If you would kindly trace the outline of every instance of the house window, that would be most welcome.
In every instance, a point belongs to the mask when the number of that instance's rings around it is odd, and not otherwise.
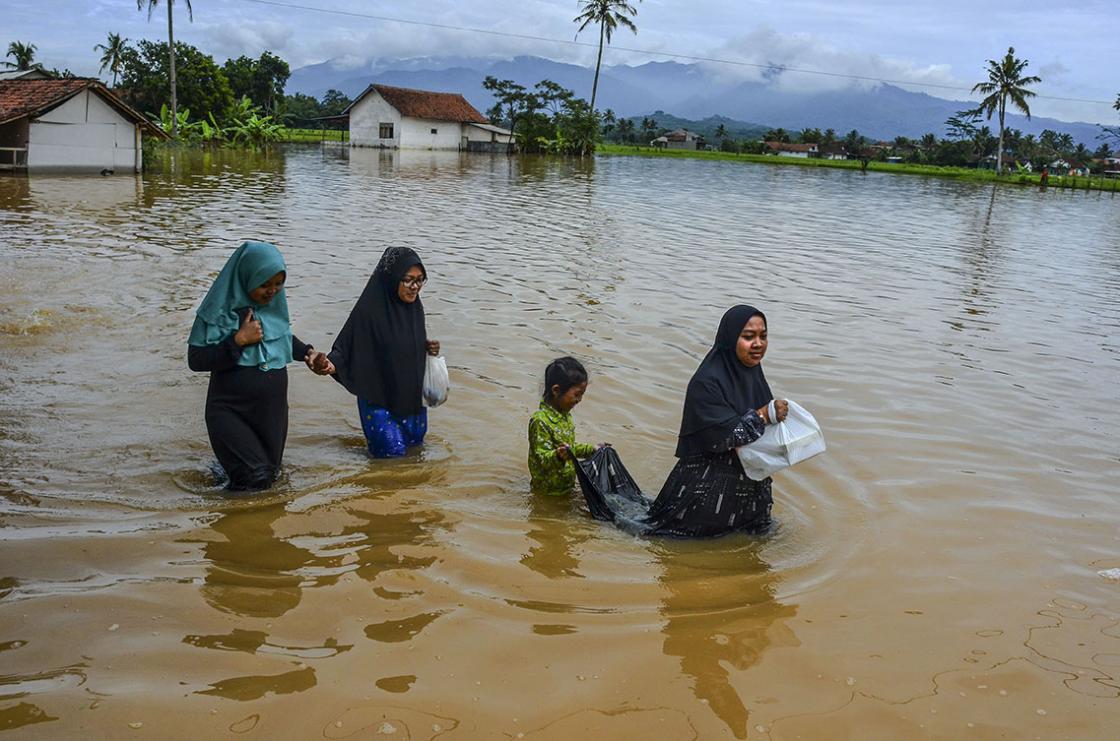
[[[393,123],[379,123],[379,138],[384,139],[390,139],[394,138],[394,127]]]
[[[438,129],[436,128],[431,128],[430,132],[431,132],[432,135],[437,135],[438,131]]]

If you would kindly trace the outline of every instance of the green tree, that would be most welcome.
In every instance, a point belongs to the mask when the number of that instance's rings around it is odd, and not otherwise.
[[[351,105],[353,101],[341,91],[332,88],[327,91],[320,101],[321,107],[321,116],[335,116],[339,115],[347,108]]]
[[[17,41],[12,41],[9,45],[5,58],[10,57],[14,57],[14,62],[4,61],[5,66],[11,69],[22,71],[41,68],[40,64],[34,62],[34,58],[37,47],[33,44],[24,44]]]
[[[168,27],[168,42],[167,47],[169,55],[169,81],[171,100],[172,129],[171,134],[172,138],[177,138],[177,105],[178,101],[177,92],[176,48],[173,31],[173,10],[174,0],[164,0],[167,9]],[[149,22],[153,11],[157,6],[159,0],[137,0],[137,9],[142,11],[146,8]],[[184,0],[187,8],[189,21],[193,22],[193,11],[190,0]]]
[[[611,133],[615,130],[617,122],[616,116],[612,109],[608,108],[602,116],[602,134],[604,138],[609,137]]]
[[[230,59],[222,66],[235,98],[248,97],[254,105],[274,116],[278,112],[280,104],[284,99],[284,88],[290,75],[290,68],[287,62],[266,50],[257,61],[243,55],[236,59]]]
[[[823,135],[819,128],[806,128],[799,132],[797,136],[800,143],[811,144],[820,144],[823,138]]]
[[[634,143],[635,125],[633,120],[629,118],[619,119],[618,126],[619,137],[623,141],[629,143]]]
[[[1040,77],[1023,75],[1029,61],[1014,57],[1014,47],[1010,47],[1002,60],[988,60],[988,80],[974,85],[972,92],[987,96],[979,103],[979,110],[985,113],[989,121],[994,113],[998,113],[999,131],[999,141],[997,151],[997,172],[1001,172],[1005,129],[1005,117],[1008,101],[1030,119],[1030,111],[1027,99],[1037,95],[1027,87],[1042,82]]]
[[[948,137],[955,140],[968,140],[975,137],[982,112],[978,109],[967,109],[957,112],[945,121]]]
[[[714,139],[716,140],[718,146],[722,149],[722,141],[727,138],[728,133],[725,125],[721,122],[716,128],[713,134]]]
[[[504,123],[511,132],[511,140],[515,138],[518,128],[518,123],[531,114],[537,106],[537,102],[533,95],[527,91],[525,87],[510,80],[500,80],[493,76],[488,76],[484,79],[483,88],[490,92],[496,102],[488,111],[488,116],[492,122]]]
[[[206,119],[210,114],[223,121],[233,106],[234,100],[229,84],[222,70],[210,56],[187,44],[178,41],[176,55],[178,62],[178,99],[182,106],[194,112],[198,118]],[[122,55],[123,68],[120,83],[120,92],[126,101],[139,110],[154,115],[167,100],[169,80],[169,54],[165,43],[142,40],[134,47],[127,47]],[[173,122],[174,129],[178,132],[178,124]]]
[[[1102,133],[1097,137],[1103,139],[1109,139],[1114,141],[1118,144],[1120,144],[1120,126],[1107,126],[1101,125]],[[1119,93],[1113,107],[1115,110],[1120,111],[1120,95]]]
[[[790,137],[784,128],[775,128],[777,129],[772,129],[764,134],[764,141],[771,141],[785,143],[790,143]]]
[[[109,32],[106,44],[98,44],[93,47],[93,51],[102,51],[103,53],[100,59],[101,64],[99,72],[104,72],[108,67],[113,77],[112,87],[116,87],[117,79],[123,65],[123,55],[128,39],[123,39],[119,34]]]
[[[643,143],[648,144],[655,136],[657,128],[657,123],[653,118],[645,117],[641,123],[641,130],[643,139]]]
[[[629,16],[636,16],[637,9],[627,0],[581,0],[580,13],[573,22],[581,23],[576,35],[592,24],[598,24],[600,31],[597,58],[590,107],[594,111],[604,43],[609,44],[613,33],[620,24],[636,34],[638,29]]]

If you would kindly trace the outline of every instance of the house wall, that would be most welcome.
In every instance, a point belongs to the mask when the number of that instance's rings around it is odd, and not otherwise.
[[[349,119],[351,146],[399,148],[400,142],[402,117],[398,111],[386,102],[376,90],[372,90],[351,108]],[[380,139],[379,134],[379,123],[393,123],[395,136],[391,139]]]
[[[786,151],[779,151],[778,156],[792,157],[799,158],[808,158],[810,153],[806,152]]]
[[[98,95],[87,90],[75,96],[59,107],[32,121],[29,128],[28,169],[32,171],[90,171],[139,172],[142,164],[141,140],[137,125],[120,114]]]
[[[668,141],[665,146],[666,149],[679,150],[697,150],[697,140],[688,140],[690,141],[680,142]]]
[[[456,150],[462,149],[463,124],[456,122],[438,121],[408,117],[402,119],[401,149]],[[430,133],[434,129],[436,134]]]

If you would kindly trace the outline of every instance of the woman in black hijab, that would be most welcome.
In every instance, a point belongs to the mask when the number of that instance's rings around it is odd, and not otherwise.
[[[419,295],[428,277],[417,252],[405,247],[391,247],[386,249],[344,326],[337,337],[327,358],[334,364],[336,380],[357,397],[360,418],[370,454],[379,458],[404,456],[407,448],[422,443],[427,429],[427,414],[421,400],[427,353],[439,355],[439,341],[427,340],[424,310]]]
[[[745,475],[735,449],[761,438],[767,424],[783,420],[789,408],[786,400],[775,401],[775,420],[770,419],[767,407],[773,397],[760,364],[768,345],[766,317],[754,307],[739,304],[723,314],[715,342],[688,383],[676,453],[679,460],[652,505],[643,498],[612,450],[606,449],[597,455],[607,465],[590,460],[577,473],[590,509],[597,518],[610,519],[623,528],[637,533],[693,537],[717,536],[734,531],[763,532],[770,526],[771,478],[756,482]]]

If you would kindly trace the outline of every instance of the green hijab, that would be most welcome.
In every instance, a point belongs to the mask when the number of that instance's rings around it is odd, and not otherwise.
[[[199,306],[188,341],[191,346],[219,345],[239,329],[244,309],[252,309],[255,318],[262,323],[263,342],[243,347],[239,362],[243,366],[257,366],[264,370],[281,368],[292,361],[292,336],[285,292],[282,288],[267,305],[259,305],[250,298],[249,292],[263,284],[277,273],[287,271],[282,255],[274,245],[264,242],[246,241],[230,257]]]

